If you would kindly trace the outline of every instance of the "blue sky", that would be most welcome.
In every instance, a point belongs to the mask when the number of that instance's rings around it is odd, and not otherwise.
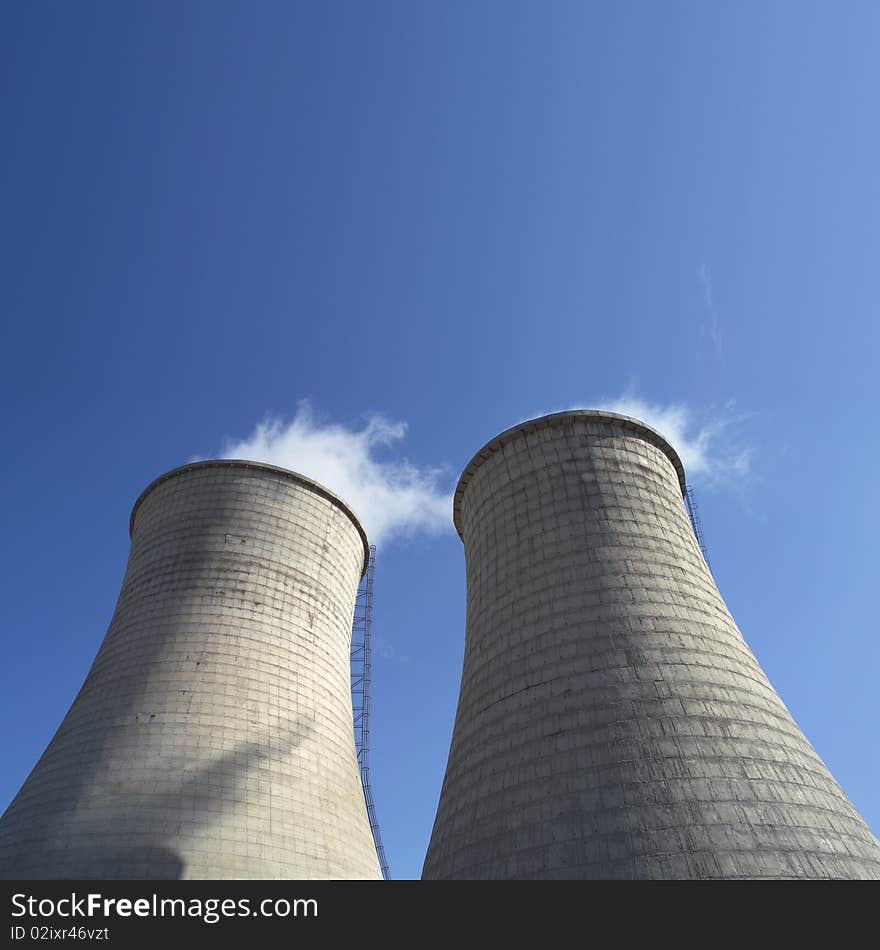
[[[706,463],[693,477],[715,578],[743,633],[794,716],[865,819],[880,831],[876,602],[878,347],[880,188],[880,8],[870,2],[612,3],[563,2],[280,3],[6,3],[0,13],[2,318],[3,481],[3,762],[0,809],[12,798],[66,712],[106,631],[126,562],[128,512],[141,489],[161,471],[249,439],[267,418],[287,426],[307,399],[313,432],[359,433],[382,418],[394,436],[365,447],[368,472],[410,476],[432,498],[446,494],[473,453],[502,428],[544,411],[630,399],[663,409]],[[463,549],[448,523],[401,518],[386,534],[377,557],[372,772],[377,809],[394,877],[419,875],[439,793],[458,692],[465,603]]]

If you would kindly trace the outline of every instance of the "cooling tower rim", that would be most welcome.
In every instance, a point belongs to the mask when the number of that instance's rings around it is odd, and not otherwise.
[[[133,534],[137,511],[145,499],[156,487],[172,478],[191,471],[206,468],[233,468],[263,471],[283,476],[327,499],[347,515],[354,525],[362,541],[364,554],[361,578],[366,573],[370,556],[370,548],[366,531],[351,507],[337,495],[315,480],[296,472],[267,463],[235,459],[211,459],[186,464],[175,468],[155,478],[140,494],[134,504],[130,516],[129,528],[130,538]]]
[[[602,410],[586,410],[569,410],[548,414],[522,422],[500,433],[484,445],[472,458],[460,476],[455,490],[453,504],[453,521],[459,536],[463,539],[460,521],[462,501],[467,488],[477,469],[498,450],[520,437],[545,428],[557,427],[576,420],[589,420],[604,421],[641,435],[647,441],[662,450],[671,462],[677,474],[682,495],[686,493],[686,485],[684,467],[677,452],[661,434],[640,420],[623,414]]]

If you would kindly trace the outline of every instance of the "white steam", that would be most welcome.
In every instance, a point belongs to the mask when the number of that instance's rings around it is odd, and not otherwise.
[[[220,457],[260,461],[289,469],[314,479],[349,504],[366,529],[370,542],[378,546],[393,537],[421,532],[436,533],[452,530],[452,495],[439,486],[446,473],[443,469],[417,467],[404,459],[388,460],[377,458],[377,451],[403,438],[407,425],[374,413],[359,431],[336,424],[325,424],[316,419],[309,403],[300,403],[293,420],[268,419],[259,425],[250,437],[241,441],[227,441]]]
[[[307,402],[302,402],[290,422],[273,417],[261,423],[247,439],[227,441],[219,457],[251,460],[277,465],[313,478],[346,501],[365,526],[370,542],[379,545],[401,535],[452,531],[452,495],[448,485],[450,473],[443,469],[417,466],[404,459],[381,458],[381,451],[405,437],[407,425],[373,413],[360,430],[320,421]],[[613,400],[573,407],[613,411],[641,420],[664,436],[678,452],[688,477],[708,484],[745,478],[749,472],[751,451],[736,444],[736,427],[730,403],[721,411],[698,411],[681,404],[651,404],[638,397],[626,395]]]
[[[723,412],[700,412],[681,404],[658,405],[649,403],[637,397],[626,396],[591,407],[627,415],[645,423],[665,437],[679,454],[688,478],[694,477],[706,483],[743,478],[749,474],[751,450],[735,444],[734,431],[736,421],[731,414],[732,404],[728,404]]]

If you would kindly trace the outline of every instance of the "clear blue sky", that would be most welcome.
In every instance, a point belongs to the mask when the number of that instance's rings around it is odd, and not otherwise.
[[[1,576],[3,606],[1,809],[12,798],[67,710],[107,628],[126,562],[128,512],[139,491],[159,472],[248,436],[267,414],[289,419],[306,397],[324,420],[356,429],[374,412],[408,424],[407,436],[379,451],[421,467],[444,466],[447,489],[475,450],[501,429],[543,411],[632,395],[658,406],[680,405],[708,432],[719,467],[697,487],[711,560],[721,592],[775,687],[857,808],[879,831],[877,553],[880,152],[880,9],[875,2],[482,2],[402,3],[34,2],[5,3],[0,12],[0,174],[3,443]],[[373,780],[377,809],[394,877],[417,877],[430,833],[454,716],[463,644],[464,564],[459,538],[447,531],[388,540],[377,561]],[[732,452],[750,460],[746,471],[722,462]]]

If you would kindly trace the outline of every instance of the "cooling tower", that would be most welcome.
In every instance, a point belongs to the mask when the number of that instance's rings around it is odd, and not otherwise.
[[[684,473],[676,453],[660,435],[635,420],[607,412],[579,411],[554,414],[514,427],[487,444],[466,467],[455,492],[454,521],[464,543],[467,569],[467,631],[459,702],[443,786],[423,873],[425,879],[612,878],[880,878],[880,845],[802,734],[750,651],[717,589],[696,541],[683,501]]]
[[[11,878],[145,879],[150,878],[233,879],[381,879],[355,753],[349,672],[351,628],[357,586],[369,554],[365,533],[349,507],[317,483],[286,470],[243,461],[208,461],[180,467],[155,480],[136,501],[131,519],[131,552],[115,612],[87,678],[50,744],[0,822],[0,876]]]

